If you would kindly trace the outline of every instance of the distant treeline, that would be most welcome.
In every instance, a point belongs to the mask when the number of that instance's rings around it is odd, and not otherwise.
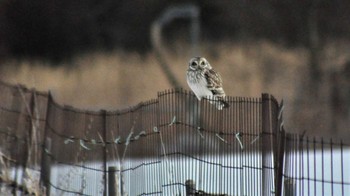
[[[219,1],[205,0],[190,1],[170,0],[166,1],[162,0],[68,0],[0,0],[0,58],[11,57],[36,57],[54,60],[62,60],[73,56],[78,53],[94,50],[108,50],[119,48],[143,53],[151,49],[150,36],[150,24],[167,8],[172,5],[187,3],[191,2],[199,6],[201,10],[201,38],[212,41],[262,38],[292,46],[297,45],[308,45],[310,41],[309,35],[316,32],[320,40],[327,37],[345,37],[350,35],[350,1],[344,0],[331,1],[317,0],[297,1],[293,0],[277,1],[270,0],[266,1],[241,1],[223,0]],[[175,37],[185,29],[188,22],[179,20],[165,30],[166,35],[171,39]]]

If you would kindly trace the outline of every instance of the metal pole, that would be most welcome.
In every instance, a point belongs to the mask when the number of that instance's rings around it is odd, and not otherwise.
[[[50,138],[46,138],[45,141],[45,145],[43,151],[44,151],[42,173],[41,171],[42,178],[42,182],[46,189],[46,195],[50,195],[50,186],[51,162],[51,158],[49,154],[50,152],[51,154],[52,139]]]
[[[271,143],[270,133],[272,132],[271,129],[271,110],[270,112],[271,106],[270,95],[268,94],[262,94],[262,135],[261,145],[262,157],[262,176],[261,174],[262,180],[262,195],[269,195],[270,188],[269,185],[269,181],[272,179],[269,179],[269,171],[269,166],[270,160],[269,153],[272,150]]]
[[[108,195],[111,196],[116,196],[116,171],[117,171],[116,167],[112,166],[110,167],[108,167]]]
[[[51,153],[52,149],[51,150],[52,145],[51,140],[52,139],[47,136],[48,128],[48,121],[50,117],[50,105],[51,105],[53,101],[50,91],[48,93],[48,97],[45,122],[45,127],[43,143],[42,147],[41,166],[42,170],[40,174],[41,175],[40,178],[41,185],[45,187],[46,189],[46,195],[50,195],[50,185],[51,187],[50,180],[50,175],[51,157],[48,156],[51,156],[47,153]]]
[[[293,179],[285,179],[284,182],[285,185],[284,186],[285,193],[284,196],[295,196],[296,194],[295,188],[295,184]]]
[[[107,132],[106,127],[107,127],[106,123],[107,111],[105,110],[101,110],[101,111],[103,118],[103,136],[103,140],[105,143],[103,145],[103,169],[104,173],[103,176],[104,184],[104,188],[103,195],[106,196],[107,194],[107,171],[107,144],[106,146]]]

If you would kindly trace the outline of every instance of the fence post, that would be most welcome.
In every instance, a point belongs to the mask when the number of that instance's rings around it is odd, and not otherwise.
[[[278,126],[278,116],[279,109],[277,101],[271,95],[263,93],[262,96],[262,135],[261,143],[262,157],[262,191],[262,195],[270,195],[272,194],[277,195],[281,195],[281,188],[278,186],[281,186],[280,180],[280,158],[281,154],[279,148],[284,144],[278,141],[281,137]]]
[[[51,166],[51,158],[49,153],[51,153],[51,146],[52,142],[51,138],[46,138],[45,141],[43,152],[43,158],[42,156],[43,161],[42,162],[41,181],[43,185],[46,189],[46,195],[50,195],[50,176],[51,170],[50,172]]]
[[[117,171],[116,167],[112,166],[108,167],[108,195],[111,196],[116,196],[116,179],[115,174],[116,176],[116,169]]]
[[[278,152],[275,162],[277,169],[276,167],[275,177],[276,195],[278,196],[282,196],[282,190],[283,182],[282,184],[283,174],[284,159],[285,141],[285,131],[282,127],[282,130],[280,130],[279,137],[277,137],[278,141],[277,141],[278,143],[276,151]]]
[[[31,146],[32,144],[32,138],[34,130],[32,129],[37,125],[33,124],[36,119],[34,110],[35,110],[35,93],[35,89],[32,89],[31,92],[31,96],[30,101],[28,105],[29,107],[27,111],[30,124],[30,128],[28,130],[25,141],[25,146]],[[25,171],[27,167],[27,163],[29,156],[29,149],[31,148],[25,148],[24,152],[23,153],[23,157],[22,163],[23,171]],[[24,184],[24,180],[26,175],[26,172],[23,172],[22,175],[22,184]],[[26,102],[26,100],[22,100],[25,102]],[[28,103],[23,103],[26,104]]]
[[[107,177],[108,173],[107,168],[107,134],[107,115],[107,111],[105,110],[101,110],[101,112],[103,119],[103,126],[102,135],[104,144],[103,145],[103,163],[104,170],[103,168],[104,173],[103,177],[104,181],[104,188],[103,195],[106,196],[107,194]]]
[[[295,185],[295,184],[293,179],[288,179],[290,178],[284,180],[284,192],[285,192],[284,196],[296,196]]]
[[[186,180],[185,184],[186,188],[186,196],[194,196],[196,194],[196,190],[195,188],[196,186],[194,181],[192,180]]]
[[[271,102],[270,95],[268,94],[262,94],[262,132],[261,137],[262,137],[261,141],[262,159],[262,195],[270,195],[271,188],[270,184],[271,185],[269,181],[271,180],[272,175],[269,175],[269,171],[271,167],[271,162],[272,160],[270,156],[273,149],[272,146],[271,136],[272,132],[272,127]]]
[[[283,119],[283,110],[284,106],[282,101],[278,108],[278,112],[277,119],[278,121],[276,129],[276,136],[275,138],[276,142],[275,155],[275,159],[274,157],[276,170],[275,171],[275,183],[276,195],[278,196],[282,196],[282,190],[283,182],[282,184],[283,174],[284,159],[285,143],[286,138],[285,131],[283,125],[284,124]]]
[[[120,166],[119,177],[118,181],[120,189],[119,189],[122,196],[125,195],[124,190],[124,177],[122,172],[123,170],[123,162],[120,162]]]
[[[47,131],[49,126],[48,127],[49,121],[48,123],[50,112],[50,106],[53,100],[50,91],[48,93],[47,107],[46,110],[45,125],[43,141],[43,143],[41,151],[41,166],[42,170],[40,174],[40,178],[41,186],[44,186],[45,188],[46,195],[50,195],[50,185],[51,187],[50,180],[50,173],[51,159],[50,154],[48,154],[52,152],[52,147],[51,138],[48,137]]]

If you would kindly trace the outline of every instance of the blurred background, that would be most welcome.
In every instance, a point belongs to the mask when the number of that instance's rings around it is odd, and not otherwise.
[[[11,83],[20,83],[43,91],[50,90],[58,102],[81,108],[97,110],[102,109],[112,110],[125,108],[156,97],[158,91],[176,87],[188,88],[185,75],[189,59],[195,55],[205,56],[211,64],[222,76],[226,93],[228,96],[259,97],[264,92],[274,95],[279,101],[283,99],[285,104],[284,116],[286,131],[299,133],[350,139],[350,22],[350,2],[345,0],[329,1],[318,0],[298,1],[237,1],[225,0],[217,1],[203,0],[199,1],[152,0],[148,1],[140,0],[62,0],[58,1],[48,0],[25,1],[21,0],[0,0],[0,80]]]

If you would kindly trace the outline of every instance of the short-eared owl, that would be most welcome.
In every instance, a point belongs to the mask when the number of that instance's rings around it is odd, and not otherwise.
[[[189,62],[189,66],[187,70],[187,82],[189,86],[199,100],[206,97],[210,100],[210,103],[215,105],[217,109],[221,110],[224,108],[229,107],[228,103],[224,101],[225,93],[223,89],[221,76],[215,71],[212,68],[208,61],[203,57],[193,57]]]

